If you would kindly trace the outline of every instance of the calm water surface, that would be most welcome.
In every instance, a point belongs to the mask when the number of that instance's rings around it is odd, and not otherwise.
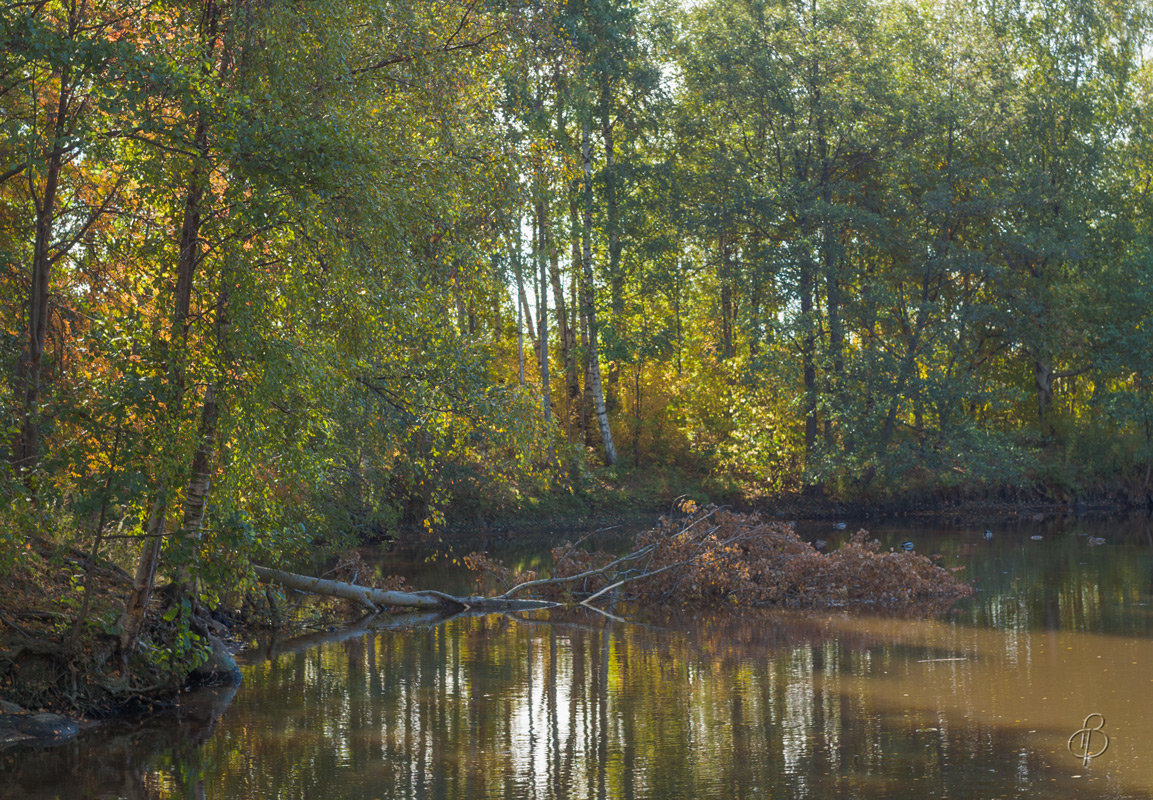
[[[647,615],[625,625],[597,615],[565,613],[460,618],[439,624],[420,618],[275,645],[251,654],[241,689],[191,697],[181,718],[95,732],[65,746],[43,750],[19,748],[0,751],[0,797],[219,798],[445,798],[892,798],[1153,798],[1153,533],[1145,520],[1122,523],[1076,522],[1002,529],[987,543],[979,530],[872,529],[888,546],[909,538],[974,580],[979,592],[943,620],[912,620],[832,613],[757,612],[733,616]],[[1103,715],[1109,748],[1086,767],[1066,746],[1091,712]],[[816,524],[800,528],[812,539],[847,535]],[[1087,536],[1104,536],[1109,544],[1092,548]],[[1093,732],[1095,751],[1105,740]]]

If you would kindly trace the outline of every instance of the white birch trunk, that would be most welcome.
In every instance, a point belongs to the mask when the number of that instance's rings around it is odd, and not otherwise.
[[[595,309],[591,244],[592,215],[591,204],[592,191],[591,166],[591,146],[590,125],[587,117],[582,123],[582,167],[584,182],[584,199],[582,241],[582,257],[585,288],[584,296],[585,313],[588,329],[589,382],[593,397],[594,406],[603,442],[606,464],[613,465],[617,457],[604,398],[599,361],[598,332]]]

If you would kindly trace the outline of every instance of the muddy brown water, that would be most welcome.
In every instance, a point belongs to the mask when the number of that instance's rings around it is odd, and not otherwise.
[[[632,614],[625,624],[594,614],[468,617],[437,624],[425,617],[274,645],[251,653],[240,690],[188,697],[184,715],[97,730],[58,748],[0,750],[0,798],[34,797],[165,798],[541,798],[994,798],[1153,798],[1153,531],[1146,519],[1117,522],[1066,521],[999,530],[986,542],[980,529],[872,528],[887,547],[908,540],[971,577],[979,591],[943,619],[923,620],[846,613]],[[851,532],[816,523],[799,528],[803,535],[835,541]],[[1108,748],[1089,762],[1070,753],[1087,739],[1092,752],[1100,751],[1108,735]]]

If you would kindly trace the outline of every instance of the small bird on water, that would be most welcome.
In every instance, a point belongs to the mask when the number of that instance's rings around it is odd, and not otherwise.
[[[913,541],[905,541],[900,544],[901,549],[905,551],[912,551],[916,548]]]
[[[986,529],[983,535],[985,540],[988,541],[993,538],[993,533],[990,529]]]
[[[1097,546],[1106,544],[1106,539],[1102,537],[1090,537],[1088,540],[1088,544],[1091,546]]]

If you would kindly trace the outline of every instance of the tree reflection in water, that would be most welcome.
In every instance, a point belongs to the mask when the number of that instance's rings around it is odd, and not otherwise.
[[[1153,789],[1146,755],[1153,750],[1153,641],[1149,634],[1149,551],[1138,547],[1088,550],[1072,531],[1038,547],[1004,533],[969,561],[984,591],[949,622],[811,613],[758,612],[716,617],[675,614],[622,625],[591,614],[465,617],[437,624],[425,616],[390,622],[397,629],[354,630],[255,653],[236,699],[216,725],[184,723],[92,737],[49,751],[0,751],[0,798],[20,797],[415,798],[632,798],[1149,797]],[[1064,745],[1090,711],[1104,714],[1112,743],[1107,754],[1085,769]],[[964,562],[962,546],[941,542],[947,558]]]

